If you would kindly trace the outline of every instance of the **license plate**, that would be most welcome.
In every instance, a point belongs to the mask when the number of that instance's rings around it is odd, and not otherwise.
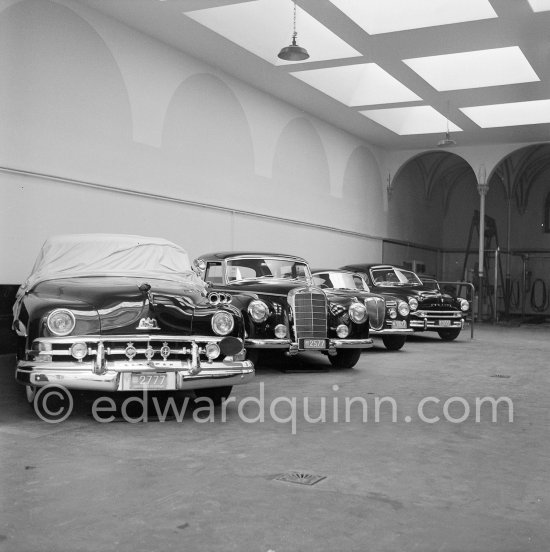
[[[300,348],[303,349],[313,349],[317,350],[322,349],[326,349],[327,347],[327,343],[325,339],[302,339]]]
[[[168,378],[166,373],[145,373],[147,374],[131,373],[130,389],[146,389],[148,390],[167,389]]]
[[[405,320],[395,320],[397,321],[392,321],[392,329],[406,329],[407,325]]]
[[[439,320],[439,326],[451,326],[451,321],[449,320]]]

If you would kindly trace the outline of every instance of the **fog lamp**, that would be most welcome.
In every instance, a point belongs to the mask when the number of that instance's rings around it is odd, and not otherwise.
[[[209,360],[213,360],[217,358],[220,354],[220,348],[217,343],[208,343],[206,346],[206,355]]]
[[[349,334],[349,327],[343,324],[340,324],[336,329],[337,336],[340,338],[346,338]]]
[[[285,338],[287,334],[287,330],[286,326],[282,324],[279,324],[275,327],[274,332],[276,337],[280,339],[281,339]]]
[[[84,342],[77,342],[72,345],[70,349],[70,355],[77,360],[81,360],[87,355],[88,351],[88,347],[86,343]]]
[[[395,319],[397,316],[397,312],[395,308],[393,307],[392,307],[388,309],[388,314],[390,318]]]

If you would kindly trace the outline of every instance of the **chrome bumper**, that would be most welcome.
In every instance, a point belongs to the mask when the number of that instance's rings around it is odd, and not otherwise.
[[[449,320],[440,318],[433,319],[429,319],[415,320],[411,320],[410,324],[414,331],[439,330],[463,328],[464,326],[464,318],[456,319],[450,319],[450,323],[449,325],[441,325],[440,322],[442,320]]]
[[[48,362],[19,361],[16,370],[16,382],[41,387],[50,384],[57,384],[69,389],[110,392],[143,390],[134,388],[131,384],[132,374],[166,374],[167,386],[160,391],[172,391],[231,386],[247,383],[253,378],[255,371],[251,361],[231,361],[203,363],[198,373],[192,373],[191,363],[180,361],[170,361],[150,363],[133,361],[129,362],[121,361],[107,362],[103,374],[94,373],[94,362],[85,363],[68,361]]]
[[[371,329],[369,333],[373,335],[408,335],[414,333],[414,329],[412,328],[391,329],[393,328],[384,328],[380,330],[375,330]]]
[[[245,339],[245,349],[259,349],[263,348],[268,349],[279,349],[295,351],[313,351],[317,350],[322,351],[327,351],[333,349],[347,348],[356,349],[365,349],[373,347],[373,342],[371,338],[361,339],[334,339],[328,338],[328,342],[329,346],[325,349],[299,349],[299,344],[288,339],[253,339]]]

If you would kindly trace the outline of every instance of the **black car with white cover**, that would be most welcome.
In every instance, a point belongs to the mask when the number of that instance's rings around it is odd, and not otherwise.
[[[380,336],[386,348],[390,350],[399,350],[404,346],[407,336],[415,331],[410,326],[410,308],[408,302],[394,296],[371,293],[367,284],[361,275],[350,271],[339,269],[312,269],[314,284],[326,290],[331,290],[331,293],[347,295],[361,300],[365,303],[369,315],[370,335],[375,336]]]
[[[250,359],[256,360],[261,350],[283,350],[292,355],[304,351],[319,351],[327,354],[332,365],[341,368],[350,368],[356,364],[363,349],[371,348],[374,344],[369,336],[368,312],[363,302],[352,297],[333,294],[314,285],[309,266],[303,258],[275,253],[229,252],[217,252],[202,255],[194,261],[194,265],[213,293],[234,295],[233,304],[241,309],[244,317],[246,331],[245,346]]]
[[[26,386],[28,401],[34,401],[38,388],[53,383],[71,389],[117,392],[141,390],[169,391],[195,389],[203,396],[218,402],[229,394],[233,385],[246,383],[255,375],[252,363],[246,359],[243,346],[244,326],[241,312],[230,304],[230,296],[222,298],[218,293],[213,301],[204,283],[191,268],[187,253],[179,246],[164,239],[125,235],[85,234],[52,237],[45,242],[29,277],[19,289],[14,307],[14,327],[19,341],[16,380]]]
[[[434,288],[430,285],[424,285],[420,278],[412,271],[392,265],[368,264],[351,264],[341,268],[356,272],[363,276],[371,290],[384,296],[388,295],[395,296],[409,303],[411,314],[411,327],[416,331],[435,331],[444,340],[448,341],[456,339],[459,335],[464,325],[464,318],[470,307],[466,299],[455,297]]]

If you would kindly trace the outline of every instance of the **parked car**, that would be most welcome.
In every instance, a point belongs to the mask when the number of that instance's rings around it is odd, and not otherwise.
[[[293,355],[303,351],[319,351],[327,354],[332,365],[339,368],[351,368],[358,362],[362,350],[374,346],[369,334],[368,314],[364,303],[352,297],[333,294],[314,285],[310,269],[306,261],[299,257],[284,254],[241,252],[217,252],[202,255],[194,261],[194,265],[213,293],[234,295],[234,306],[239,305],[244,318],[246,330],[245,345],[249,357],[256,361],[261,350],[283,350]]]
[[[209,295],[205,283],[193,272],[186,250],[164,239],[125,235],[87,234],[52,237],[45,242],[28,279],[19,289],[14,307],[14,329],[19,337],[16,380],[25,386],[28,402],[34,401],[38,388],[54,382],[69,389],[115,392],[142,390],[168,391],[200,389],[200,395],[219,402],[231,392],[232,386],[248,382],[255,375],[252,363],[245,359],[243,318],[239,310],[231,305],[231,297],[219,294]]]
[[[400,350],[406,342],[407,335],[415,332],[410,326],[410,308],[408,302],[393,296],[376,294],[370,292],[369,288],[362,276],[347,270],[337,269],[312,269],[314,283],[322,289],[330,290],[335,294],[341,294],[356,297],[365,303],[369,317],[370,335],[380,336],[386,348],[390,350]]]
[[[371,290],[382,295],[396,296],[409,303],[411,314],[411,327],[416,331],[435,331],[444,340],[448,341],[456,339],[459,335],[464,325],[464,318],[469,309],[469,302],[465,299],[451,296],[436,289],[430,284],[424,285],[418,276],[412,271],[392,265],[368,264],[351,264],[341,268],[360,273],[365,279]]]

